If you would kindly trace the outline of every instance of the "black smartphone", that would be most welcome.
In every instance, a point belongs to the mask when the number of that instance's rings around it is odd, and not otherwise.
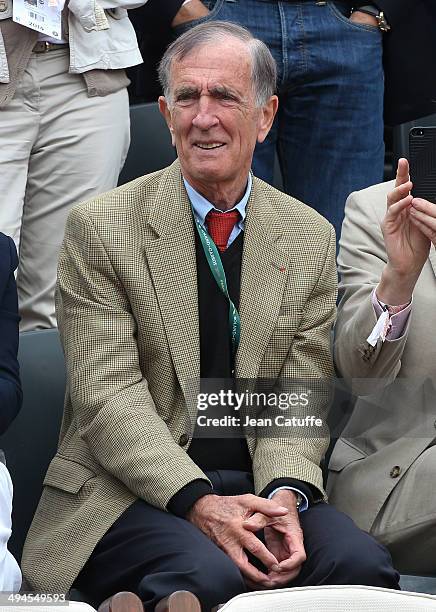
[[[436,204],[436,126],[424,126],[422,127],[413,127],[409,133],[409,152],[410,178],[413,183],[412,194],[415,197],[423,198]]]

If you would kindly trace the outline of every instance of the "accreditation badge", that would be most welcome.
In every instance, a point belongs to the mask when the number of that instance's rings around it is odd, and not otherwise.
[[[64,4],[64,0],[14,0],[13,5],[13,21],[47,36],[60,40],[62,39],[62,11]]]

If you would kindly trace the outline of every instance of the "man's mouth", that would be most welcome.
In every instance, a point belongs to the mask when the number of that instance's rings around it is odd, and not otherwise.
[[[216,149],[221,147],[224,146],[224,143],[214,142],[210,143],[195,143],[195,146],[202,149],[207,150]]]

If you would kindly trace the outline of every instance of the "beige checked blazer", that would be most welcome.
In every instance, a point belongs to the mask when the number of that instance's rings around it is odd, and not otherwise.
[[[172,496],[191,480],[207,478],[186,453],[196,409],[184,400],[189,381],[200,376],[200,352],[194,224],[178,161],[168,168],[136,180],[74,208],[69,217],[58,269],[57,313],[67,364],[67,395],[58,451],[47,472],[44,490],[25,544],[22,567],[26,577],[35,589],[61,593],[69,588],[103,534],[137,497],[163,510]],[[308,377],[321,379],[332,375],[330,331],[335,314],[336,279],[334,230],[317,212],[255,178],[247,210],[240,292],[241,338],[236,360],[236,377],[248,378]],[[327,445],[327,437],[281,438],[248,438],[257,493],[276,477],[292,477],[308,482],[322,491],[322,478],[319,463]],[[323,406],[313,406],[323,416]]]

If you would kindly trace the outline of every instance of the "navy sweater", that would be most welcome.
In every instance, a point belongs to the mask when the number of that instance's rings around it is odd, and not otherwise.
[[[17,293],[14,272],[18,264],[18,258],[13,240],[0,232],[0,434],[4,433],[19,411],[22,401],[22,394],[19,376],[19,367],[17,359],[18,343],[18,325],[19,321]]]

